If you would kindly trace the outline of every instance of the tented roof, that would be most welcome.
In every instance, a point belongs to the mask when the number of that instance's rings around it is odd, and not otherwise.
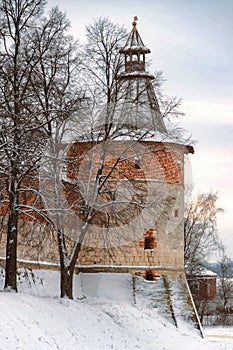
[[[133,27],[129,36],[124,47],[120,50],[120,53],[135,52],[146,53],[150,53],[150,49],[145,46],[140,36],[136,27],[137,22],[136,24],[137,17],[135,15],[134,19],[133,24],[132,22]]]

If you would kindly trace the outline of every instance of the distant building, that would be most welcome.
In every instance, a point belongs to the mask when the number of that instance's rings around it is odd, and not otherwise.
[[[188,276],[188,280],[191,291],[195,300],[212,300],[216,297],[217,281],[217,274],[209,270],[203,268],[201,271],[193,275],[189,278]]]

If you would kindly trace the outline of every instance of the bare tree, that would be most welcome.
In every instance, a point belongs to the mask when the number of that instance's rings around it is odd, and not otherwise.
[[[53,131],[53,123],[55,120],[55,129],[57,124],[62,122],[73,114],[77,112],[79,106],[81,101],[81,87],[78,88],[79,82],[78,76],[80,63],[77,43],[73,40],[72,36],[68,35],[70,24],[65,15],[56,7],[51,10],[48,18],[44,18],[41,22],[39,27],[36,28],[31,39],[31,44],[35,53],[35,61],[28,59],[27,64],[34,67],[33,72],[30,76],[30,80],[33,91],[38,103],[39,114],[44,118],[45,124],[46,135],[51,136]]]
[[[98,241],[97,246],[108,248],[118,244],[122,240],[127,239],[127,235],[122,232],[121,226],[139,215],[148,203],[148,189],[142,172],[139,167],[135,168],[135,159],[149,151],[136,143],[140,138],[129,141],[115,142],[113,137],[106,141],[105,134],[101,131],[96,134],[96,140],[92,135],[82,143],[82,131],[78,122],[68,120],[58,125],[48,143],[47,151],[42,159],[41,168],[40,189],[44,202],[46,215],[48,215],[51,223],[51,228],[56,230],[59,250],[61,278],[61,297],[73,298],[73,276],[76,262],[85,239],[87,244],[91,246],[94,241]],[[133,181],[125,169],[131,169],[131,176],[133,169],[142,175],[142,181]],[[72,129],[74,140],[67,141]],[[149,194],[156,202],[158,194]],[[90,228],[99,227],[98,231],[90,232]],[[80,109],[79,113],[87,113],[86,109]],[[131,228],[132,235],[135,235],[135,229]],[[78,143],[73,141],[79,139]]]
[[[44,179],[49,179],[44,194],[45,205],[57,234],[60,261],[61,277],[61,297],[67,296],[72,299],[72,292],[73,275],[77,258],[82,245],[83,240],[92,219],[96,211],[93,207],[82,209],[81,212],[85,212],[86,220],[78,225],[77,222],[75,229],[79,237],[75,237],[69,232],[68,236],[65,229],[67,225],[67,218],[69,221],[68,230],[72,231],[72,220],[78,221],[71,217],[75,206],[80,209],[82,207],[77,202],[80,200],[72,200],[70,204],[67,201],[67,196],[73,198],[73,193],[81,193],[76,183],[69,182],[66,173],[64,182],[63,167],[67,168],[67,164],[63,164],[66,157],[66,149],[63,137],[69,129],[71,121],[72,130],[76,129],[77,133],[73,138],[87,137],[88,141],[92,141],[96,144],[99,140],[100,132],[94,132],[86,136],[85,125],[90,132],[92,129],[95,112],[103,101],[109,103],[116,88],[116,75],[118,74],[122,64],[122,59],[119,53],[119,47],[125,35],[125,30],[117,25],[112,24],[108,19],[101,18],[92,25],[87,28],[87,37],[88,41],[82,54],[83,70],[80,75],[82,80],[82,85],[85,91],[85,96],[92,100],[92,105],[88,104],[88,110],[89,114],[80,110],[79,116],[82,120],[82,126],[75,124],[75,120],[63,121],[63,124],[57,124],[54,132],[50,140],[49,151],[44,157],[52,162],[45,161],[50,168],[45,169]],[[55,204],[55,211],[51,207],[51,202],[48,198],[52,198]],[[67,249],[71,239],[73,243],[72,248]],[[97,187],[93,200],[95,202],[98,191]],[[97,176],[96,183],[100,180],[100,170]],[[81,161],[77,155],[75,161]],[[64,191],[67,194],[64,199]],[[52,168],[52,172],[47,170]]]
[[[33,211],[45,219],[43,212],[38,210],[41,205],[41,201],[37,200],[39,193],[35,181],[38,181],[37,170],[46,139],[52,132],[52,122],[58,118],[62,119],[76,108],[77,100],[76,92],[71,87],[71,65],[73,68],[72,39],[65,35],[69,25],[64,15],[57,9],[53,9],[48,18],[42,17],[45,2],[41,0],[33,1],[3,0],[0,9],[1,29],[0,64],[0,80],[1,124],[0,137],[1,177],[6,182],[3,189],[4,201],[8,207],[7,226],[6,267],[5,289],[17,290],[16,279],[18,229],[20,217],[26,216],[33,219]]]
[[[219,213],[223,213],[223,209],[217,206],[218,194],[209,192],[211,193],[204,193],[200,194],[190,202],[186,204],[184,227],[184,255],[186,270],[188,275],[192,275],[194,273],[199,271],[203,262],[213,253],[218,251],[220,244],[217,228],[217,216]]]
[[[9,203],[9,212],[7,234],[6,261],[6,270],[5,289],[10,288],[16,290],[16,277],[17,243],[19,213],[17,208],[19,200],[19,189],[25,176],[32,167],[37,155],[36,142],[31,142],[36,134],[28,127],[32,120],[31,112],[34,114],[30,107],[29,101],[31,97],[31,93],[28,90],[30,70],[27,66],[24,58],[24,54],[29,38],[29,29],[35,25],[35,19],[42,14],[43,6],[43,1],[34,1],[32,2],[11,0],[13,1],[2,1],[0,10],[1,28],[1,70],[0,74],[1,84],[1,168],[1,174],[6,177],[6,187]],[[28,156],[31,152],[36,155],[30,163],[28,163]],[[33,55],[32,50],[29,54]]]
[[[224,254],[220,262],[220,295],[223,305],[223,311],[225,314],[229,313],[230,309],[230,308],[229,304],[232,299],[233,289],[233,270],[232,268],[233,264],[231,259],[225,255]]]
[[[126,39],[127,33],[124,27],[112,22],[107,18],[101,17],[95,20],[94,20],[92,24],[86,26],[86,32],[87,42],[84,47],[83,54],[85,67],[87,68],[85,71],[85,77],[89,91],[91,91],[97,103],[101,105],[106,102],[109,103],[116,98],[117,85],[118,83],[117,77],[121,70],[124,62],[122,56],[119,52],[119,50],[123,45]]]

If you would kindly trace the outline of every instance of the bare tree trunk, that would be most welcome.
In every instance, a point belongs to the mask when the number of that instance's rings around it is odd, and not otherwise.
[[[7,239],[6,252],[5,278],[5,284],[4,289],[11,289],[17,292],[17,277],[16,279],[17,273],[17,246],[18,224],[18,212],[16,208],[17,198],[17,191],[15,187],[15,183],[13,179],[11,182],[9,198],[10,198],[10,211],[8,221]]]
[[[68,297],[69,299],[73,299],[73,275],[74,269],[72,270],[69,265],[68,263],[68,259],[66,258],[67,254],[67,250],[66,250],[64,233],[60,230],[58,230],[57,235],[58,239],[58,243],[60,262],[60,294],[61,298]]]
[[[69,299],[73,299],[73,277],[74,269],[72,269],[69,267],[61,266],[60,269],[60,294],[61,298],[68,297]]]
[[[67,252],[65,246],[65,237],[63,233],[59,231],[58,232],[58,242],[60,262],[60,294],[61,298],[68,297],[69,299],[73,299],[73,277],[75,269],[75,266],[79,252],[80,252],[85,235],[87,231],[88,225],[86,224],[84,228],[82,228],[81,234],[77,243],[73,248],[70,259],[67,259]]]

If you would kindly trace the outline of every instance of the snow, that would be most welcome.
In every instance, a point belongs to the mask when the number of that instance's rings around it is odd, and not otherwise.
[[[121,76],[128,77],[137,77],[139,76],[144,77],[146,76],[152,78],[150,79],[154,79],[154,76],[153,75],[148,73],[145,71],[141,72],[143,71],[134,71],[132,72],[124,72],[119,75],[120,78]]]
[[[128,273],[96,273],[92,274],[88,273],[81,273],[80,276],[82,286],[83,294],[87,296],[95,297],[99,298],[106,299],[131,305],[134,305],[133,288],[129,288],[132,287],[132,274]]]
[[[202,268],[201,271],[200,271],[194,275],[196,276],[211,277],[216,277],[218,276],[217,273],[214,272],[208,269],[204,268]]]
[[[19,293],[0,293],[1,326],[0,331],[0,350],[37,350],[58,349],[107,350],[111,349],[120,350],[126,349],[159,350],[175,350],[182,348],[192,350],[233,350],[233,340],[213,337],[222,330],[207,330],[212,337],[203,339],[187,324],[178,329],[170,322],[159,315],[156,309],[150,308],[142,303],[135,305],[133,297],[132,284],[132,276],[128,274],[81,274],[75,277],[75,285],[74,300],[63,300],[59,298],[59,271],[35,270],[31,271],[22,269],[19,277]],[[0,270],[0,287],[3,287],[3,270]],[[227,335],[226,327],[222,335]]]

